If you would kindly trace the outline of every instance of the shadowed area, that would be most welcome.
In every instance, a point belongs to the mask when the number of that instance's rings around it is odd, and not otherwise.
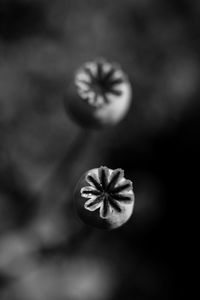
[[[191,256],[185,251],[190,242],[191,232],[188,228],[194,218],[194,205],[197,198],[197,175],[192,178],[199,159],[199,96],[200,60],[199,49],[200,1],[136,0],[113,1],[81,0],[0,0],[0,300],[85,300],[113,300],[117,299],[158,300],[178,299],[184,288],[182,277],[187,280],[186,258]],[[92,61],[102,56],[109,61],[119,63],[130,79],[133,90],[132,106],[122,122],[113,127],[87,130],[71,119],[65,103],[77,96],[73,83],[76,72],[85,62]],[[132,181],[136,199],[133,216],[124,227],[110,232],[98,231],[79,222],[73,205],[73,191],[81,175],[87,170],[104,165],[111,169],[123,168],[126,177]]]
[[[45,12],[43,4],[39,1],[35,1],[17,0],[19,1],[13,0],[1,0],[0,5],[0,37],[3,41],[8,42],[16,41],[36,35],[41,35],[44,31],[46,26],[45,17]]]

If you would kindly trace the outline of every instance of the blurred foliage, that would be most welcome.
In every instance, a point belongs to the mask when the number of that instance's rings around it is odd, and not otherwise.
[[[56,300],[146,299],[172,299],[178,289],[177,272],[182,266],[181,254],[187,237],[186,207],[195,183],[191,182],[192,166],[197,163],[199,148],[199,118],[198,113],[200,60],[199,54],[200,2],[196,0],[117,0],[113,1],[81,0],[0,0],[0,210],[0,300]],[[85,132],[70,120],[64,109],[63,99],[71,97],[71,85],[75,70],[84,62],[97,57],[105,57],[109,60],[118,62],[129,75],[133,85],[133,105],[126,119],[117,126],[99,131]],[[101,232],[86,228],[77,219],[73,209],[72,197],[74,186],[80,175],[88,169],[101,165],[124,168],[126,177],[133,180],[136,197],[135,211],[132,219],[121,229],[111,232]]]

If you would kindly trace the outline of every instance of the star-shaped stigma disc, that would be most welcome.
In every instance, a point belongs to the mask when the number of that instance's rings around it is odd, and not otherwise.
[[[115,64],[110,63],[103,59],[99,59],[92,62],[88,62],[83,65],[78,71],[75,77],[75,82],[79,96],[83,99],[87,101],[90,105],[96,107],[100,107],[111,102],[112,97],[120,97],[124,92],[124,84],[127,80],[126,76],[119,66]]]
[[[132,182],[124,178],[124,171],[121,169],[117,169],[113,170],[106,167],[99,167],[96,172],[92,170],[86,175],[86,182],[90,185],[82,187],[80,192],[82,197],[87,199],[84,205],[85,209],[92,211],[99,209],[99,213],[101,218],[108,218],[111,214],[115,212],[120,213],[124,204],[129,204],[133,202],[134,198],[132,187]]]

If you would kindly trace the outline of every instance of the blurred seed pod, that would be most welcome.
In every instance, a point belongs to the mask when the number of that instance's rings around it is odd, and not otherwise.
[[[117,169],[113,170],[102,166],[102,167],[89,170],[81,177],[75,189],[74,196],[75,209],[76,209],[78,215],[82,221],[88,225],[103,229],[114,229],[119,227],[128,221],[132,214],[134,205],[134,194],[132,186],[132,182],[124,178],[124,171],[121,169]]]
[[[103,59],[99,59],[94,61],[85,63],[75,74],[74,82],[71,95],[65,99],[65,107],[70,116],[80,125],[86,127],[95,127],[109,125],[114,125],[123,119],[129,109],[131,103],[132,93],[131,85],[127,76],[118,65],[114,63],[110,63]]]

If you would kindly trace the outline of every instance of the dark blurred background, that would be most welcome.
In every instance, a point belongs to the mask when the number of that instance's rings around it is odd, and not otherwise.
[[[0,300],[97,300],[132,299],[136,300],[157,299],[180,299],[184,288],[183,278],[188,278],[186,257],[190,256],[186,249],[191,245],[190,228],[195,202],[198,196],[195,192],[198,175],[193,176],[199,154],[199,97],[200,57],[199,53],[200,4],[199,0],[117,0],[113,1],[77,0],[0,0]],[[130,77],[133,87],[133,102],[127,117],[116,127],[86,133],[67,116],[63,103],[72,96],[70,87],[76,70],[82,63],[97,57],[104,57],[111,61],[119,62]],[[127,178],[133,181],[136,199],[133,217],[123,228],[110,232],[103,232],[85,227],[77,218],[73,208],[73,189],[81,174],[89,168],[105,165],[111,168],[123,167]]]

